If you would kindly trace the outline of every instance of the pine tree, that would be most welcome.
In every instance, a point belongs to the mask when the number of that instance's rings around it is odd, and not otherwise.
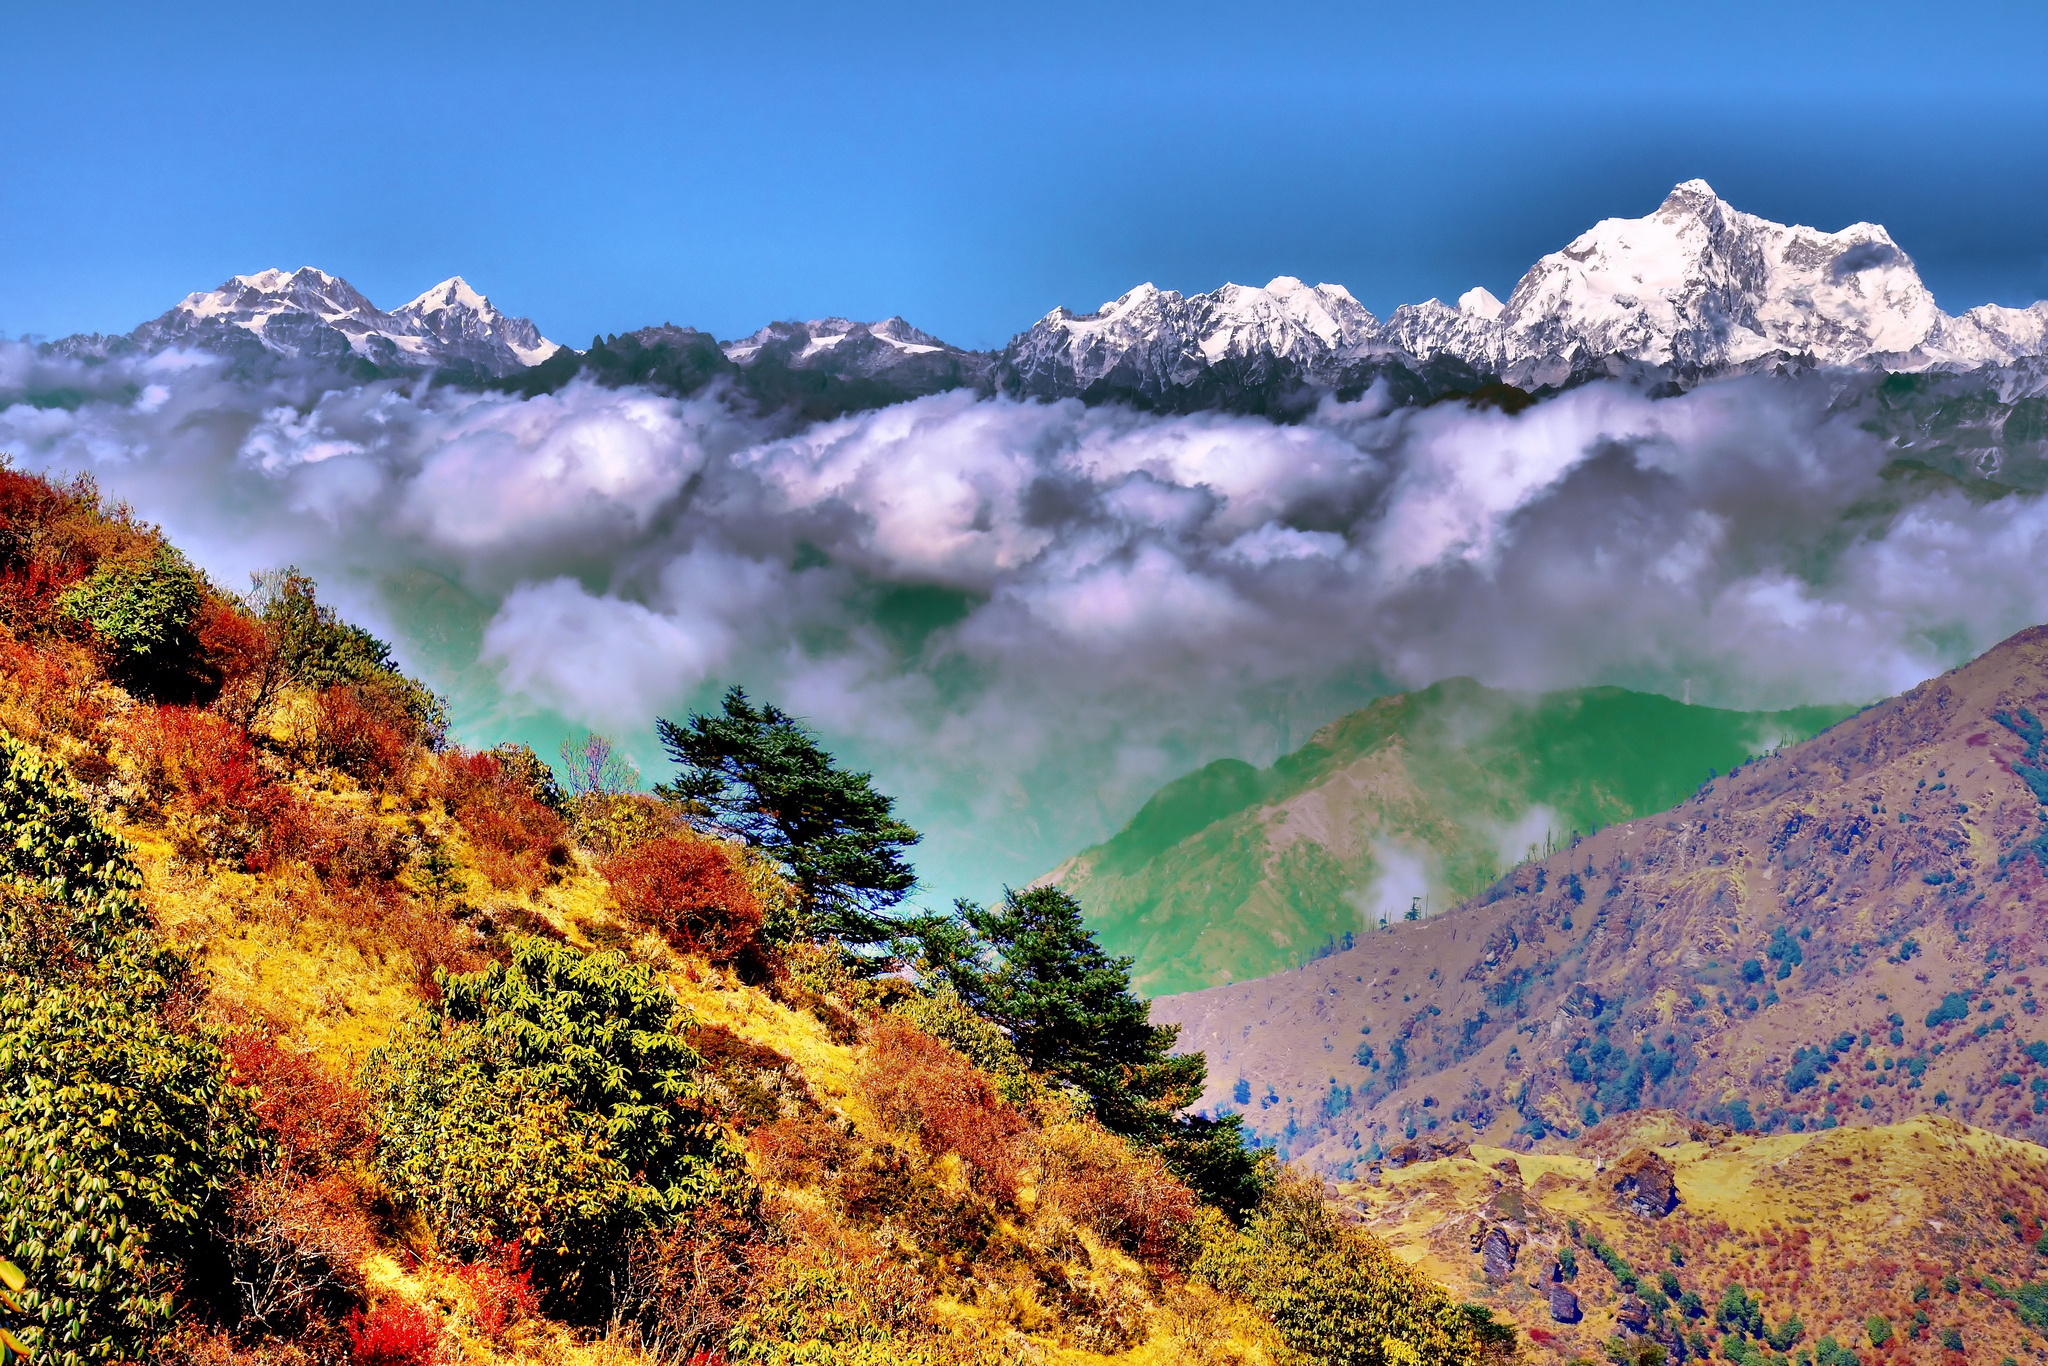
[[[667,753],[682,769],[676,780],[655,790],[702,824],[736,835],[774,859],[803,893],[814,918],[813,931],[857,946],[884,942],[899,929],[884,913],[902,900],[916,882],[903,852],[922,837],[892,814],[894,800],[872,788],[872,774],[842,771],[802,723],[772,705],[754,706],[741,688],[728,690],[719,714],[691,714],[682,725],[658,719],[657,732]]]

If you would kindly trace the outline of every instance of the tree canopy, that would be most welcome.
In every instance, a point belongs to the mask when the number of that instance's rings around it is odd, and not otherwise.
[[[903,852],[922,837],[893,815],[893,799],[874,789],[871,774],[844,771],[801,722],[771,704],[755,705],[737,686],[728,691],[717,714],[690,714],[682,725],[660,718],[656,729],[666,752],[681,770],[675,781],[655,789],[699,822],[739,837],[773,858],[805,895],[817,934],[860,946],[885,941],[899,928],[884,915],[915,886],[915,875]]]

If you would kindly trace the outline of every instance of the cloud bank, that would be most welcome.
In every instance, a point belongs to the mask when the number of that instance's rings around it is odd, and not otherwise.
[[[1936,488],[1908,494],[1879,474],[1892,455],[1826,380],[1732,380],[1655,402],[1621,385],[1586,385],[1521,412],[1391,408],[1375,393],[1289,426],[1222,414],[1174,417],[950,394],[807,427],[738,413],[715,393],[687,400],[579,384],[531,401],[386,383],[330,391],[307,379],[239,382],[211,358],[181,353],[87,368],[0,344],[0,445],[26,467],[84,471],[168,529],[220,582],[293,561],[454,700],[459,733],[472,744],[519,737],[543,747],[582,725],[615,732],[650,774],[664,773],[650,727],[737,682],[807,718],[895,794],[928,837],[919,861],[933,897],[1021,882],[1114,829],[1157,784],[1222,754],[1264,762],[1370,696],[1456,674],[1524,690],[1613,682],[1744,707],[1875,698],[1904,688],[2048,616],[2047,511],[2031,496],[1981,503]]]

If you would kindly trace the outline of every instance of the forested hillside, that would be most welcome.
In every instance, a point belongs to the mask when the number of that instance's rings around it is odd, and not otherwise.
[[[468,750],[449,739],[441,703],[290,570],[231,594],[87,480],[61,485],[4,469],[0,484],[0,1243],[9,1262],[6,1332],[39,1363],[769,1362],[1500,1362],[1518,1339],[1339,1217],[1320,1185],[1245,1147],[1236,1124],[1186,1114],[1206,1075],[1130,991],[1128,964],[1097,948],[1073,899],[1044,888],[942,917],[907,913],[909,830],[865,775],[842,771],[794,719],[734,692],[720,711],[661,724],[676,771],[655,795],[628,790],[597,736],[555,770],[526,749]]]

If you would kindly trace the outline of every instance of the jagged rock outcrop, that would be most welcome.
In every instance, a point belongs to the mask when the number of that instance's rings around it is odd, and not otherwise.
[[[1659,1155],[1646,1149],[1636,1148],[1628,1153],[1606,1174],[1608,1183],[1623,1208],[1647,1218],[1663,1218],[1677,1206],[1679,1199],[1671,1164]]]

